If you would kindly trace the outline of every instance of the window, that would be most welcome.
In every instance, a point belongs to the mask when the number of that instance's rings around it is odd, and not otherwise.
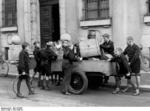
[[[150,15],[150,0],[147,0],[147,7],[148,11],[147,9],[148,13],[147,11],[148,15]]]
[[[17,9],[16,4],[16,0],[3,0],[3,6],[2,4],[3,9],[2,12],[3,16],[2,14],[3,27],[10,27],[18,25],[17,24],[17,12],[16,7]]]
[[[99,19],[105,19],[109,18],[109,0],[83,0],[84,4],[83,10],[84,16],[84,20]]]
[[[96,31],[94,30],[89,30],[88,33],[88,39],[95,39],[96,37]]]

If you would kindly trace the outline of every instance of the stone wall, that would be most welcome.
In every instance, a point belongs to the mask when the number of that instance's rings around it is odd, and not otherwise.
[[[87,38],[88,30],[96,30],[100,32],[100,36],[105,33],[111,34],[110,35],[115,44],[115,46],[124,48],[126,45],[126,37],[130,35],[134,37],[136,42],[136,43],[141,44],[140,43],[144,46],[144,50],[145,54],[149,55],[149,49],[148,49],[150,41],[150,26],[145,25],[143,21],[143,18],[147,11],[146,4],[146,0],[110,0],[110,17],[112,21],[111,22],[110,26],[106,27],[102,26],[82,27],[81,28],[80,23],[82,19],[83,14],[82,12],[83,4],[82,0],[59,0],[60,16],[60,28],[61,34],[66,33],[66,32],[71,34],[72,35],[72,39],[74,43],[78,42],[81,38]],[[33,48],[33,42],[37,40],[40,41],[40,13],[39,0],[17,0],[17,20],[18,26],[14,29],[16,30],[6,31],[5,32],[1,31],[0,35],[0,39],[1,43],[0,46],[3,51],[5,47],[9,47],[9,52],[10,56],[14,51],[13,48],[14,46],[8,44],[8,40],[12,37],[9,37],[14,34],[18,34],[21,39],[22,42],[26,41],[30,43],[31,45],[32,50]],[[2,16],[0,16],[0,27],[2,27]],[[2,15],[2,8],[1,6],[0,9],[0,15]],[[2,0],[0,0],[0,5],[2,6]],[[19,47],[18,50],[20,50]]]

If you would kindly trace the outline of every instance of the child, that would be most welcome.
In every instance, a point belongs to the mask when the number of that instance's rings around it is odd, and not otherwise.
[[[135,75],[136,83],[136,89],[134,94],[132,95],[136,96],[140,95],[140,86],[141,76],[140,72],[141,68],[140,53],[141,53],[140,48],[139,49],[138,45],[135,44],[134,39],[132,36],[128,36],[130,37],[127,37],[127,46],[124,51],[124,53],[123,51],[124,55],[128,56],[129,60],[128,61],[130,66],[131,72],[131,73]]]
[[[40,83],[41,71],[41,65],[40,67],[41,63],[40,50],[41,50],[40,46],[40,42],[36,42],[38,41],[34,42],[34,52],[33,50],[34,57],[36,61],[36,67],[34,69],[34,73],[32,79],[34,78],[38,71],[39,74],[39,78],[38,85],[40,88],[41,82]]]
[[[116,87],[115,91],[113,91],[113,94],[116,94],[120,92],[122,90],[120,89],[121,83],[121,78],[125,76],[125,77],[127,80],[127,87],[128,89],[130,84],[134,89],[135,87],[131,80],[130,69],[129,64],[128,66],[128,62],[126,58],[123,54],[123,52],[121,48],[117,48],[115,51],[115,57],[110,61],[115,62],[117,63],[116,67],[117,66],[116,70],[117,68],[117,74],[115,75]]]
[[[17,96],[19,97],[23,97],[20,91],[20,88],[22,80],[24,80],[25,78],[27,86],[29,90],[29,95],[34,94],[34,93],[31,89],[30,83],[29,70],[29,53],[28,55],[29,44],[26,42],[25,41],[22,45],[22,50],[19,55],[18,71],[18,72],[20,76],[19,75],[19,79],[17,83]]]
[[[69,91],[69,87],[71,79],[71,72],[74,67],[75,67],[73,63],[73,62],[77,61],[81,61],[82,59],[75,55],[73,43],[72,45],[71,40],[71,36],[69,34],[65,34],[61,36],[62,40],[62,44],[64,52],[63,58],[62,69],[64,74],[63,87],[62,93],[64,93],[66,95],[70,95]]]
[[[56,60],[57,59],[57,55],[56,54],[51,48],[53,43],[51,42],[47,42],[46,44],[46,48],[40,51],[41,63],[41,83],[42,89],[50,90],[48,89],[50,89],[49,85],[50,77],[52,77],[51,64],[52,60]]]
[[[57,59],[60,60],[64,59],[63,58],[63,54],[62,43],[59,39],[58,41],[54,42],[54,50],[58,57]],[[54,81],[55,85],[58,86],[59,86],[61,81],[62,76],[63,75],[58,72],[56,72],[56,74],[55,72],[53,76],[55,80]]]

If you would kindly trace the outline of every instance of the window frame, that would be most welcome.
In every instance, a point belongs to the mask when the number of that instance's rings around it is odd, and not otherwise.
[[[17,27],[17,0],[12,1],[12,0],[7,1],[7,2],[6,4],[6,0],[3,0],[2,3],[2,26],[3,28],[8,27]],[[9,14],[11,14],[11,18],[9,18]],[[7,6],[8,4],[12,6]],[[12,23],[9,23],[10,22]]]
[[[82,11],[83,15],[83,20],[87,21],[90,20],[100,20],[109,19],[110,17],[110,11],[109,13],[110,9],[109,2],[110,4],[109,0],[106,0],[107,3],[108,1],[108,5],[106,9],[106,7],[102,8],[100,6],[100,2],[103,2],[105,0],[96,0],[97,4],[97,9],[91,9],[89,11],[88,7],[88,0],[83,0],[84,9],[83,7]],[[99,17],[95,18],[89,18],[88,16],[88,12],[90,11],[97,11],[97,16]],[[103,10],[107,10],[108,12],[108,13],[107,17],[105,17],[101,16],[101,11]]]

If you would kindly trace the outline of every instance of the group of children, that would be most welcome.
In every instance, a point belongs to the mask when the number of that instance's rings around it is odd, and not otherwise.
[[[75,55],[74,52],[74,48],[71,42],[72,41],[68,39],[70,38],[71,39],[70,35],[65,34],[64,37],[64,39],[62,35],[62,40],[61,44],[60,41],[56,42],[47,42],[45,48],[40,48],[40,44],[39,42],[35,42],[34,45],[35,47],[33,52],[36,63],[36,67],[34,68],[34,72],[33,77],[35,76],[37,72],[39,73],[39,77],[38,86],[42,88],[41,89],[49,90],[50,89],[49,84],[51,79],[52,80],[53,75],[51,69],[51,63],[57,59],[63,59],[63,63],[62,67],[63,71],[64,74],[60,74],[65,76],[64,77],[62,88],[62,93],[66,94],[70,94],[68,90],[69,85],[71,78],[71,70],[72,62],[80,60],[80,58]],[[22,50],[19,55],[19,61],[18,65],[19,79],[17,85],[17,96],[19,97],[23,97],[23,96],[20,91],[20,88],[22,80],[25,79],[26,81],[27,86],[29,90],[29,94],[34,94],[34,92],[32,90],[30,82],[33,78],[30,78],[29,71],[30,70],[29,65],[30,61],[29,60],[29,44],[25,42],[25,43],[22,44]],[[55,75],[57,75],[56,73]],[[60,75],[59,78],[60,79]],[[58,81],[60,82],[60,80]],[[68,38],[65,38],[66,37]]]
[[[40,73],[39,80],[39,84],[42,89],[49,89],[49,81],[52,74],[51,69],[51,63],[52,61],[57,59],[59,54],[60,53],[56,53],[51,46],[55,45],[55,48],[59,50],[63,50],[62,58],[63,60],[62,68],[64,75],[62,93],[69,95],[69,86],[71,79],[71,71],[74,66],[73,67],[73,62],[78,61],[82,61],[82,58],[76,55],[75,52],[74,47],[71,41],[71,37],[69,34],[65,34],[60,38],[62,39],[62,43],[57,42],[57,43],[48,42],[46,45],[46,48],[42,49],[41,50],[39,42],[35,42],[34,45],[35,45],[34,56],[37,63],[37,65],[35,69],[34,68],[35,75],[38,71]],[[139,89],[140,77],[139,73],[140,71],[140,61],[139,57],[140,51],[139,47],[135,44],[133,38],[128,36],[127,41],[127,48],[123,52],[121,48],[116,48],[116,49],[113,53],[113,57],[110,59],[106,59],[111,62],[116,62],[116,66],[117,72],[114,76],[115,76],[116,84],[116,88],[114,92],[113,90],[113,94],[116,94],[120,92],[125,92],[129,89],[130,85],[134,88],[136,92],[135,91],[134,95],[139,95],[140,93]],[[17,95],[18,97],[22,97],[20,90],[21,81],[25,78],[27,85],[29,89],[29,94],[33,94],[35,93],[31,90],[29,72],[29,59],[28,48],[29,44],[27,43],[23,43],[22,46],[22,50],[19,55],[19,60],[18,71],[20,75],[19,80],[17,86]],[[120,87],[121,85],[121,78],[124,77],[127,79],[127,87],[122,91]],[[136,80],[136,87],[131,80],[131,78],[133,73],[135,74]],[[126,58],[125,54],[126,55],[128,56]],[[105,47],[100,46],[103,48]]]
[[[135,92],[136,93],[132,94],[136,96],[140,94],[140,48],[134,43],[134,39],[132,37],[128,37],[127,40],[127,46],[125,50],[124,51],[120,48],[116,48],[115,52],[114,53],[114,57],[108,61],[115,62],[116,62],[117,66],[116,64],[116,70],[117,72],[115,76],[114,74],[116,82],[116,88],[114,92],[113,90],[113,94],[116,94],[120,92],[124,92],[128,91],[128,90],[130,86],[131,85],[135,91]],[[120,87],[121,85],[121,78],[124,77],[127,79],[127,87],[123,90],[122,91]],[[132,79],[131,79],[133,75],[135,76],[136,80],[136,86],[132,81]]]

